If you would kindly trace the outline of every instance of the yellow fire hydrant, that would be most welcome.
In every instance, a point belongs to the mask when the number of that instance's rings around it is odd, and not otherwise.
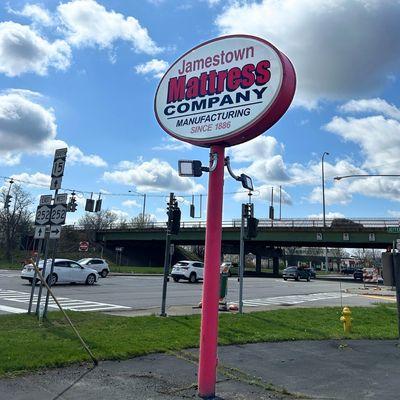
[[[340,322],[344,323],[343,324],[343,328],[345,333],[349,333],[351,331],[351,327],[353,318],[351,318],[351,310],[348,308],[350,307],[344,307],[342,312],[342,316],[340,318]]]

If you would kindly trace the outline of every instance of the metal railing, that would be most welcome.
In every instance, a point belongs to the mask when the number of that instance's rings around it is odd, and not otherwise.
[[[326,219],[326,227],[341,230],[349,230],[361,228],[375,228],[400,227],[400,220],[395,218],[388,219],[380,218],[359,218],[357,219],[347,219],[343,222],[332,219]],[[269,220],[271,219],[259,219],[259,228],[323,228],[323,219],[292,218],[294,219]],[[102,231],[117,230],[121,231],[134,230],[156,230],[166,228],[166,222],[150,222],[144,225],[138,226],[134,224],[114,224],[108,228],[100,230]],[[180,223],[182,229],[204,229],[206,226],[206,221],[184,221]],[[222,221],[222,228],[240,228],[240,218],[227,221]],[[83,229],[83,227],[73,225],[73,229]]]

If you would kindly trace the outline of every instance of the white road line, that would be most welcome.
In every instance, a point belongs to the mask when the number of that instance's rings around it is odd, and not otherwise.
[[[247,299],[243,301],[243,306],[254,307],[258,307],[264,305],[293,305],[302,303],[307,302],[325,300],[334,299],[356,296],[355,294],[345,293],[315,293],[317,294],[296,295],[273,297],[269,298]],[[230,302],[230,304],[238,305],[238,302]]]
[[[64,297],[57,298],[57,299],[63,308],[67,310],[82,311],[94,311],[107,310],[126,309],[130,309],[130,307],[120,305],[97,302],[84,300],[72,299]],[[22,303],[29,303],[30,295],[29,293],[11,290],[4,289],[0,289],[0,300],[7,301]],[[7,311],[6,309],[11,310],[7,312],[17,312],[15,311],[11,311],[12,309],[17,310],[22,310],[18,312],[26,312],[26,310],[5,306],[0,306],[5,309],[0,308],[0,310]],[[49,301],[49,307],[54,308],[59,308],[51,298]],[[33,297],[34,304],[37,303],[37,295]]]
[[[11,313],[26,313],[27,311],[27,310],[19,308],[12,307],[1,305],[0,306],[0,311],[3,311]]]

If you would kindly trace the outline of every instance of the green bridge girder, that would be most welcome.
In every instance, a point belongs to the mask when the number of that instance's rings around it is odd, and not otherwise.
[[[255,245],[281,247],[279,246],[314,247],[366,248],[386,248],[400,237],[400,233],[394,233],[388,232],[388,228],[378,227],[370,227],[362,228],[358,227],[350,229],[303,227],[286,228],[280,227],[264,227],[259,229],[258,236],[250,241]],[[166,233],[165,228],[151,228],[145,229],[106,230],[97,232],[97,240],[103,242],[108,243],[113,242],[117,243],[138,242],[164,242]],[[205,236],[205,228],[200,228],[189,227],[181,229],[179,235],[172,236],[172,243],[184,245],[199,245],[204,244]],[[238,244],[240,235],[240,227],[224,227],[222,234],[222,240],[223,244]]]

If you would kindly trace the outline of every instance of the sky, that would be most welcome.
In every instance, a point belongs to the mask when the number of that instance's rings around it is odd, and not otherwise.
[[[325,151],[325,186],[326,214],[328,218],[400,218],[400,178],[375,177],[334,181],[335,176],[358,174],[400,174],[400,0],[282,0],[237,1],[223,0],[143,0],[139,1],[107,0],[0,0],[0,177],[0,185],[7,186],[6,177],[14,177],[37,201],[40,194],[49,194],[49,178],[55,148],[69,147],[62,188],[73,189],[78,193],[78,212],[68,214],[67,223],[75,223],[83,213],[84,199],[92,193],[102,193],[103,207],[114,211],[124,220],[141,214],[146,193],[146,211],[155,221],[164,221],[167,196],[172,191],[178,196],[184,220],[190,220],[189,207],[193,194],[197,217],[200,215],[200,197],[202,193],[202,219],[206,216],[207,173],[200,178],[179,177],[177,171],[178,159],[198,159],[207,164],[209,150],[171,139],[158,124],[153,109],[154,95],[161,77],[172,63],[188,50],[209,39],[233,33],[251,34],[268,40],[288,56],[297,71],[297,89],[292,105],[278,123],[258,137],[228,150],[233,171],[251,175],[255,188],[253,195],[256,218],[267,218],[273,188],[277,216],[282,201],[282,218],[322,218],[321,158]],[[241,203],[249,198],[240,185],[226,174],[223,219],[227,221],[240,216]]]

